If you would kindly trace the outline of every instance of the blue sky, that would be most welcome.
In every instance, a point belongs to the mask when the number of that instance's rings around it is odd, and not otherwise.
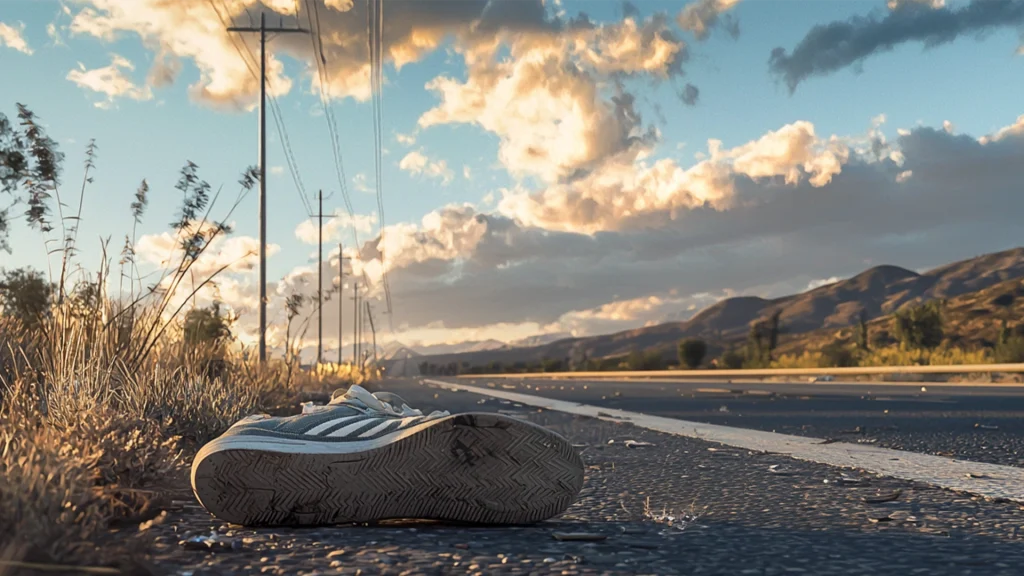
[[[659,82],[649,77],[625,79],[624,89],[634,95],[643,124],[656,126],[661,136],[646,154],[646,162],[669,158],[684,171],[698,163],[695,153],[708,151],[707,140],[719,139],[724,149],[735,148],[798,121],[810,122],[817,137],[865,137],[880,113],[887,119],[881,129],[889,141],[897,140],[897,129],[940,128],[949,120],[955,133],[978,138],[1012,124],[1022,112],[1019,96],[1024,90],[1019,28],[995,26],[980,38],[967,35],[929,49],[913,40],[832,73],[808,78],[792,93],[769,71],[768,57],[776,46],[792,51],[814,26],[872,14],[883,19],[889,11],[884,1],[746,0],[722,12],[739,23],[738,39],[716,27],[703,42],[686,30],[673,30],[690,52],[681,77]],[[94,270],[100,260],[95,238],[110,235],[114,254],[131,228],[128,206],[141,179],[149,180],[152,201],[139,235],[166,232],[179,200],[173,186],[186,159],[200,165],[200,175],[215,187],[225,185],[224,206],[235,196],[240,171],[256,162],[256,112],[221,108],[190,97],[190,87],[202,79],[193,57],[181,55],[181,71],[170,85],[150,87],[151,99],[114,98],[101,108],[107,97],[68,80],[70,70],[105,68],[116,53],[135,66],[121,71],[137,86],[144,87],[161,38],[120,27],[113,41],[67,27],[85,9],[116,15],[117,1],[8,0],[0,11],[0,22],[19,30],[31,53],[0,45],[0,65],[6,79],[0,87],[0,111],[13,118],[16,102],[27,104],[42,120],[67,155],[62,193],[66,200],[77,197],[85,144],[94,137],[100,149],[93,183],[87,189],[81,229],[83,266]],[[517,173],[499,158],[503,136],[474,123],[445,123],[417,130],[417,121],[442,100],[425,85],[439,76],[465,82],[469,73],[455,40],[450,39],[397,70],[390,62],[385,65],[383,199],[387,224],[418,224],[424,216],[449,204],[471,203],[479,214],[492,214],[504,191],[535,192],[555,183]],[[294,86],[278,99],[300,176],[312,206],[317,188],[325,191],[327,212],[342,208],[329,137],[306,60],[282,50],[278,38],[272,44]],[[286,166],[277,128],[268,114],[268,241],[281,247],[268,261],[268,277],[277,280],[306,265],[315,247],[297,240],[296,227],[308,216]],[[372,185],[373,139],[370,102],[341,97],[331,102],[341,135],[341,149],[355,213],[367,215],[377,212],[375,195],[360,190],[360,173]],[[901,251],[865,250],[818,270],[810,260],[801,276],[737,281],[735,274],[723,274],[720,283],[701,284],[701,294],[759,289],[781,290],[805,287],[810,280],[859,272],[859,263],[883,261]],[[696,291],[654,283],[630,295],[607,294],[567,313],[585,314],[625,298],[677,299],[677,310],[654,305],[652,314],[668,317],[691,309]],[[42,266],[45,256],[41,234],[17,221],[11,232],[12,254],[0,253],[0,267]],[[596,23],[613,24],[624,20],[621,2],[566,2],[560,7],[570,16],[583,10]],[[516,321],[484,318],[460,322],[460,329],[500,325],[513,337],[554,330],[550,317],[512,328]],[[399,169],[399,162],[412,150],[447,165],[451,181]],[[236,237],[257,236],[257,199],[253,193],[233,215]],[[947,254],[908,249],[913,261],[891,263],[912,267],[938,264],[962,256],[954,249]],[[637,2],[641,20],[663,12],[673,21],[686,2]],[[683,105],[677,93],[687,82],[700,88],[696,106]],[[626,327],[658,318],[634,316],[584,331]],[[963,250],[1006,248],[997,233],[990,244]],[[426,341],[451,339],[419,332],[409,338]],[[397,141],[396,135],[416,133],[412,147]],[[356,13],[337,13],[336,20],[364,18]],[[46,28],[52,24],[63,41],[57,44]],[[947,2],[946,10],[959,10],[965,2]],[[409,332],[427,324],[415,320]],[[244,12],[234,21],[246,24]],[[402,292],[396,270],[395,289]]]

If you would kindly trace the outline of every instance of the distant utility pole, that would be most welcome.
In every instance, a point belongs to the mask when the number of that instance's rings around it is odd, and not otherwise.
[[[297,28],[286,28],[282,27],[266,28],[265,14],[261,12],[259,27],[228,27],[227,32],[252,33],[259,33],[260,43],[260,82],[258,170],[260,177],[259,212],[260,261],[259,312],[259,360],[261,364],[266,362],[266,305],[267,301],[266,288],[266,83],[266,47],[267,33],[308,33],[308,30]]]
[[[374,363],[377,364],[378,360],[377,349],[374,324],[373,321],[372,312],[369,301],[365,302],[366,306],[366,310],[370,325],[372,334],[372,336]]]
[[[343,256],[342,244],[339,242],[339,275],[338,298],[338,304],[339,308],[338,315],[339,324],[338,331],[338,361],[339,367],[342,363],[343,349],[342,343],[343,328],[343,317],[343,262],[351,258]]]
[[[353,285],[354,295],[353,299],[354,303],[353,316],[353,366],[355,366],[358,360],[358,337],[359,298],[358,281],[354,276]]]

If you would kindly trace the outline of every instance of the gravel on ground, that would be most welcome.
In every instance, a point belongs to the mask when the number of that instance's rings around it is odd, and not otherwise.
[[[529,527],[458,527],[425,522],[392,522],[375,525],[253,530],[221,523],[191,500],[182,500],[162,523],[149,527],[156,539],[152,561],[168,573],[181,575],[262,574],[326,575],[331,574],[739,574],[762,575],[803,574],[868,574],[983,575],[1018,574],[1024,562],[1024,539],[1017,534],[1024,519],[1024,509],[1013,503],[988,501],[927,486],[794,460],[781,455],[755,453],[637,428],[628,423],[615,423],[540,410],[406,380],[387,383],[417,409],[463,411],[501,411],[537,422],[570,438],[580,449],[587,465],[585,486],[578,502],[559,518]],[[216,544],[190,542],[195,536],[217,535]]]

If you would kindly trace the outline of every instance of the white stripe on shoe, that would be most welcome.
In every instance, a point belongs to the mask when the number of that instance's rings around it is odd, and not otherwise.
[[[327,434],[325,436],[337,438],[350,436],[355,431],[360,430],[373,423],[383,420],[387,423],[391,419],[370,418],[350,424]]]
[[[357,414],[333,419],[318,425],[305,432],[308,435],[317,435],[332,427],[362,416],[361,414]]]
[[[375,435],[396,422],[397,420],[392,419],[388,419],[358,435],[362,438]]]

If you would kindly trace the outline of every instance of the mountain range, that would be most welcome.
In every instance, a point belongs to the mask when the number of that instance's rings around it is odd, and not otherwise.
[[[673,349],[680,338],[703,337],[716,349],[744,340],[752,323],[764,320],[778,310],[783,331],[788,335],[845,327],[856,323],[863,312],[867,320],[887,315],[903,307],[934,299],[947,299],[981,290],[1009,280],[1024,278],[1024,246],[948,264],[922,273],[891,265],[876,266],[850,278],[823,285],[802,293],[771,299],[749,296],[724,299],[684,321],[676,321],[609,334],[580,338],[553,336],[554,341],[522,346],[505,346],[426,354],[416,361],[443,365],[451,362],[483,365],[495,362],[506,364],[568,358],[584,353],[591,359],[628,354],[634,350]]]

